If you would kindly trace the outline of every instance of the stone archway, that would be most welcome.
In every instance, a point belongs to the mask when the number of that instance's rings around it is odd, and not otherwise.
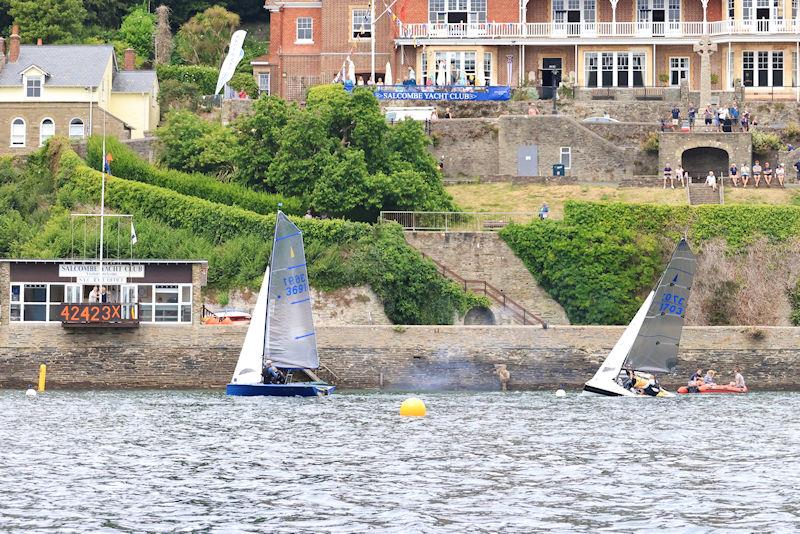
[[[466,314],[464,318],[464,325],[496,325],[496,320],[494,314],[491,309],[481,306],[477,306],[470,309]]]
[[[696,147],[684,151],[680,162],[684,170],[696,181],[700,180],[707,175],[709,170],[713,171],[716,176],[727,175],[730,164],[730,160],[728,152],[724,149],[712,147]]]

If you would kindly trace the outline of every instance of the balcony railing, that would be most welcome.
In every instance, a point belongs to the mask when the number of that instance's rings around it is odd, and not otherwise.
[[[700,22],[615,22],[557,23],[553,22],[533,23],[464,23],[456,24],[432,23],[399,24],[399,39],[478,38],[492,38],[496,39],[513,38],[592,38],[641,37],[645,38],[654,37],[674,38],[689,37],[700,37],[707,33],[712,36],[760,34],[790,34],[800,32],[800,20],[781,20],[763,19],[761,20],[730,20],[704,23]]]

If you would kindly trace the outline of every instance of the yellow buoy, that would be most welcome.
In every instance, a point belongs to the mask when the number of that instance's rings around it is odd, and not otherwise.
[[[415,417],[422,417],[426,415],[426,407],[423,401],[417,398],[408,398],[401,403],[400,412],[400,416]]]
[[[46,368],[46,364],[41,364],[39,369],[38,392],[45,392]]]

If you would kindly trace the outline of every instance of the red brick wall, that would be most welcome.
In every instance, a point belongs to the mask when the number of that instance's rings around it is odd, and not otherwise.
[[[528,3],[526,22],[549,22],[551,19],[551,4],[550,0],[533,0]]]
[[[428,0],[398,0],[395,11],[404,23],[424,23],[428,22]]]
[[[487,22],[519,22],[519,2],[514,0],[488,0],[487,7]]]
[[[282,26],[281,30],[282,38],[280,45],[279,53],[286,54],[302,54],[317,53],[322,50],[322,31],[321,10],[318,8],[291,8],[282,10],[281,24]],[[312,17],[313,44],[295,44],[296,38],[296,20],[301,17]]]
[[[723,9],[721,0],[716,2],[712,0],[707,7],[707,17],[708,21],[718,21],[723,20]],[[725,10],[726,15],[727,13],[727,3],[726,1]]]

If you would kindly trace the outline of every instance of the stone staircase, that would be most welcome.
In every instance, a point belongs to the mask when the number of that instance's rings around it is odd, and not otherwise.
[[[416,232],[406,231],[405,236],[408,243],[439,264],[444,265],[466,280],[484,281],[492,288],[487,293],[493,293],[495,289],[511,299],[523,309],[540,317],[548,324],[570,324],[564,309],[541,288],[528,270],[496,232]]]
[[[689,203],[690,205],[709,204],[722,204],[723,193],[722,192],[723,187],[719,184],[717,190],[715,191],[709,186],[704,183],[693,183],[689,182],[687,192]]]

